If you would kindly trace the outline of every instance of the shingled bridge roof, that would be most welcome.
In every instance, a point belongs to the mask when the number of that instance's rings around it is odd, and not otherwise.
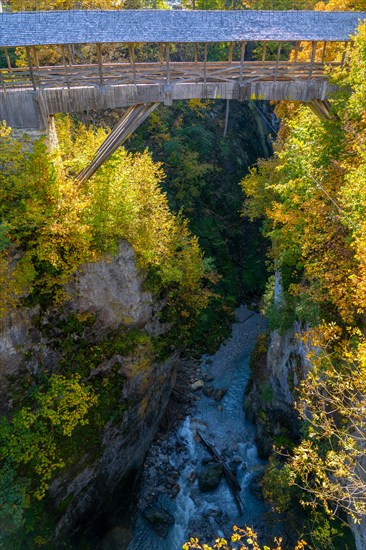
[[[204,42],[263,41],[347,41],[355,32],[359,22],[366,19],[366,12],[279,11],[195,11],[173,10],[143,10],[97,11],[65,11],[0,13],[0,47],[29,46],[35,45],[85,43],[133,43],[144,42],[151,43],[171,42],[175,43]]]

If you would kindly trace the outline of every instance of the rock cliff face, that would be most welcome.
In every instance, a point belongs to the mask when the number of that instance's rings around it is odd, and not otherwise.
[[[305,344],[297,337],[301,332],[301,326],[295,323],[293,328],[281,335],[278,331],[272,331],[270,335],[259,340],[256,352],[253,357],[252,376],[245,401],[245,409],[251,421],[256,424],[256,438],[259,454],[265,458],[270,455],[274,444],[286,444],[285,440],[288,435],[292,439],[299,436],[299,424],[294,406],[297,386],[307,375],[311,367],[307,359],[307,350]],[[362,519],[360,523],[356,523],[350,518],[349,525],[354,537],[357,550],[364,550],[366,546],[366,520]]]
[[[276,439],[289,435],[293,437],[298,435],[299,426],[296,413],[294,409],[294,390],[299,383],[307,374],[309,367],[306,357],[306,350],[304,344],[297,336],[301,329],[300,325],[295,324],[293,328],[281,334],[277,331],[272,331],[270,336],[262,336],[257,346],[256,353],[253,357],[252,372],[252,378],[245,401],[245,409],[250,418],[256,425],[258,451],[264,457],[268,457],[271,452]]]
[[[95,432],[89,427],[88,437],[81,439],[77,453],[52,481],[47,494],[48,503],[57,519],[56,538],[60,540],[67,538],[87,517],[89,521],[96,517],[105,503],[141,465],[145,454],[156,432],[175,380],[176,355],[158,359],[151,343],[155,336],[165,331],[157,319],[157,313],[162,306],[151,293],[144,290],[144,277],[136,267],[134,252],[128,243],[121,242],[116,257],[84,266],[67,290],[68,299],[60,310],[21,309],[5,320],[0,328],[0,385],[2,413],[11,414],[14,409],[14,396],[22,391],[24,381],[30,382],[42,373],[62,372],[63,365],[74,364],[76,369],[85,363],[83,379],[100,389],[100,408]]]

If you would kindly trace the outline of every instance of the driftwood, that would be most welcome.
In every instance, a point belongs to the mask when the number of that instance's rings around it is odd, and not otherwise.
[[[221,455],[214,446],[214,445],[207,441],[200,431],[197,428],[196,432],[199,437],[203,443],[212,455],[223,467],[225,477],[229,487],[232,493],[240,515],[241,517],[243,514],[244,504],[241,499],[240,496],[241,487],[238,481],[227,465],[225,461]]]

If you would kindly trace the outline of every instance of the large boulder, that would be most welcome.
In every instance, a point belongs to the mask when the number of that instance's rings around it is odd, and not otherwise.
[[[223,466],[218,463],[214,463],[210,462],[202,471],[198,477],[198,481],[200,490],[204,492],[209,491],[216,489],[219,484],[223,471]]]
[[[151,506],[144,509],[142,513],[145,518],[150,524],[154,530],[158,535],[162,537],[166,537],[170,527],[175,523],[174,517],[165,510],[154,506]]]

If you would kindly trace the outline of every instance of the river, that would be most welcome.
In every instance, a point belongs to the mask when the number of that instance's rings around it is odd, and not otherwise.
[[[236,321],[233,325],[231,336],[213,356],[203,356],[200,365],[200,379],[205,382],[204,388],[196,391],[196,399],[190,413],[164,440],[153,444],[146,459],[139,497],[140,506],[143,511],[145,504],[165,510],[174,518],[174,524],[165,530],[164,536],[158,536],[141,512],[137,517],[133,538],[127,550],[179,550],[190,536],[196,536],[205,542],[213,541],[216,537],[230,534],[232,525],[254,525],[265,509],[263,502],[256,498],[250,488],[251,479],[263,468],[263,463],[258,457],[254,438],[255,434],[253,425],[246,420],[243,408],[243,395],[250,376],[249,358],[258,334],[265,329],[265,321],[260,315],[242,306],[236,311]],[[197,477],[210,459],[210,455],[195,433],[197,429],[223,454],[230,469],[235,470],[241,489],[240,497],[244,505],[244,511],[241,517],[232,494],[223,475],[217,489],[207,492],[200,491]],[[225,394],[221,399],[218,390]]]

